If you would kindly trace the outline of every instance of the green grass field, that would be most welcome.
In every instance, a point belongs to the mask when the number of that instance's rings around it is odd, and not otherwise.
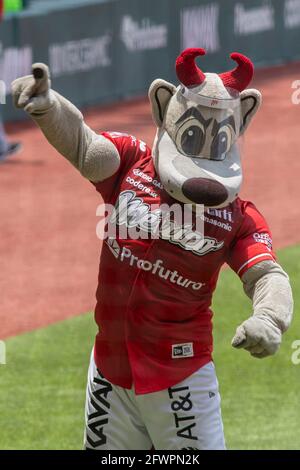
[[[7,364],[0,367],[0,449],[80,449],[82,445],[86,375],[90,352],[96,330],[91,313],[7,340]],[[299,313],[300,247],[293,247],[279,252],[279,260],[290,275],[293,285],[296,308],[293,325],[285,337],[280,353],[275,357],[262,360],[253,359],[247,352],[233,349],[229,344],[237,325],[251,314],[251,306],[244,294],[239,280],[235,274],[228,270],[222,273],[214,302],[215,358],[222,398],[222,406],[227,446],[232,449],[300,449],[300,408],[299,403],[300,381],[300,365],[296,366],[291,362],[292,342],[300,337],[300,320]]]

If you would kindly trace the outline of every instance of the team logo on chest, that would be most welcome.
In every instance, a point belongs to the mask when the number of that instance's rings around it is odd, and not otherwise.
[[[204,226],[202,217],[196,217],[196,223],[191,208],[187,205],[173,204],[172,206],[146,203],[142,197],[138,197],[135,191],[131,190],[121,191],[115,207],[110,217],[109,223],[110,229],[109,233],[112,234],[111,228],[116,226],[125,228],[125,231],[118,230],[118,238],[145,239],[152,239],[159,238],[165,240],[197,255],[202,256],[210,252],[220,250],[224,245],[224,241],[219,241],[214,238],[204,236]]]

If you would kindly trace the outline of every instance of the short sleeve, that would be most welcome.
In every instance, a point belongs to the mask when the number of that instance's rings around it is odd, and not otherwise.
[[[109,202],[114,194],[116,193],[117,189],[121,182],[125,173],[135,164],[135,162],[142,158],[150,152],[150,150],[144,142],[131,135],[117,132],[103,132],[101,135],[111,141],[115,146],[118,151],[120,158],[120,167],[114,175],[101,182],[93,183],[97,191],[102,195],[104,202]]]
[[[276,261],[276,257],[272,245],[272,236],[267,223],[262,215],[252,203],[246,202],[244,208],[244,215],[242,224],[236,235],[235,239],[230,247],[228,255],[227,262],[232,269],[241,277],[250,268],[261,261],[270,260]]]

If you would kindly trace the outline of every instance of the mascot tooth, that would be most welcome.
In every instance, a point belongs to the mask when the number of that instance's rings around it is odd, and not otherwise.
[[[19,78],[11,84],[15,105],[29,113],[50,143],[90,181],[106,203],[123,209],[121,215],[113,217],[118,229],[127,229],[125,238],[116,230],[116,236],[105,239],[101,254],[95,318],[99,328],[89,367],[86,408],[85,448],[102,450],[159,449],[224,449],[225,445],[216,372],[212,359],[212,297],[222,265],[226,262],[240,277],[245,293],[252,301],[252,315],[238,326],[232,341],[233,347],[246,349],[256,359],[275,354],[292,319],[293,301],[288,276],[276,261],[269,226],[253,203],[238,198],[243,176],[239,142],[260,106],[261,98],[259,91],[247,88],[253,76],[253,63],[239,52],[230,55],[237,65],[233,70],[219,74],[203,72],[196,64],[196,58],[205,54],[204,49],[186,49],[176,60],[176,71],[180,84],[176,86],[161,79],[155,80],[149,88],[149,97],[157,130],[153,151],[143,142],[132,136],[113,132],[97,134],[86,125],[79,110],[51,88],[49,69],[45,64],[34,64],[32,75]],[[193,208],[189,224],[172,220],[153,236],[150,221],[158,225],[162,212],[162,205]],[[204,232],[192,229],[200,217]],[[139,236],[131,236],[131,229]]]

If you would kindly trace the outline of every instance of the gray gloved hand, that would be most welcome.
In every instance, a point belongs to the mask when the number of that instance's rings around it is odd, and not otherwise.
[[[50,76],[48,66],[42,63],[34,63],[32,67],[32,75],[25,76],[17,79],[12,83],[12,95],[15,106],[28,112],[33,120],[42,131],[49,143],[90,181],[97,182],[102,181],[112,176],[120,168],[120,155],[114,144],[107,138],[94,132],[85,124],[82,113],[69,101],[51,88]]]
[[[279,348],[281,343],[282,332],[272,319],[266,315],[262,314],[258,314],[251,317],[245,321],[237,328],[236,333],[232,340],[232,346],[236,348],[243,348],[250,352],[253,357],[262,358],[275,354]]]
[[[14,105],[18,108],[22,108],[27,112],[31,114],[44,112],[50,108],[53,104],[55,97],[50,88],[51,86],[50,75],[48,66],[42,63],[36,63],[32,65],[32,75],[25,76],[17,79],[12,82],[12,94]]]

